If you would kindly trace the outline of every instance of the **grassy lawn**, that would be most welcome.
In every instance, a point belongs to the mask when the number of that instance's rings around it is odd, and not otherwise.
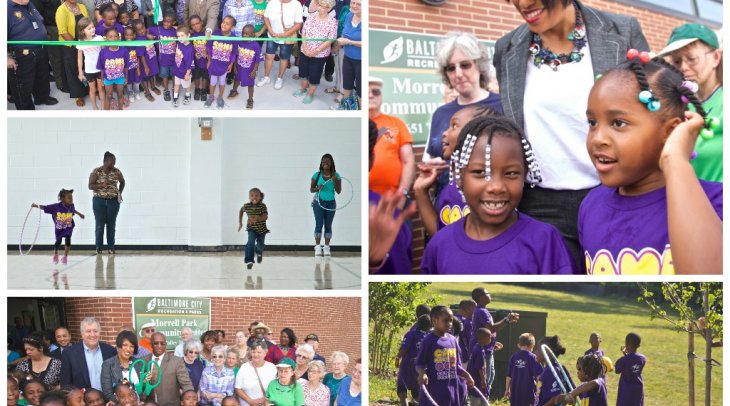
[[[588,340],[590,333],[596,331],[603,337],[602,350],[615,362],[621,355],[619,350],[627,333],[633,331],[641,334],[642,342],[639,352],[647,356],[647,364],[643,372],[645,388],[645,406],[688,405],[687,334],[673,331],[667,322],[659,320],[650,321],[648,308],[630,297],[582,295],[529,288],[515,284],[486,284],[493,301],[489,309],[511,309],[515,311],[536,311],[547,312],[547,335],[558,334],[568,350],[561,360],[575,378],[575,359],[590,347]],[[472,289],[483,285],[471,283],[437,283],[430,286],[432,292],[442,296],[444,304],[454,304],[469,297]],[[397,400],[394,379],[383,379],[370,375],[370,403],[378,402],[389,403]],[[714,367],[712,378],[712,405],[722,405],[722,368]],[[696,405],[704,405],[704,363],[697,359],[695,376],[696,384]],[[612,372],[606,377],[609,391],[609,404],[615,404],[619,376]],[[695,336],[695,352],[700,356],[704,355],[704,339]],[[722,363],[722,348],[713,348],[713,358]],[[509,403],[496,402],[492,405],[500,405]]]

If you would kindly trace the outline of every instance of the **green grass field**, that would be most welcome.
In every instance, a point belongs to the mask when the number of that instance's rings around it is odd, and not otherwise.
[[[479,286],[487,286],[493,301],[489,308],[547,312],[547,334],[560,336],[568,352],[560,359],[570,370],[571,375],[575,377],[574,360],[590,347],[588,340],[591,331],[599,332],[603,337],[602,350],[615,362],[621,355],[619,350],[627,333],[633,331],[642,335],[642,344],[639,351],[647,357],[647,364],[643,372],[645,388],[645,406],[688,405],[688,393],[687,334],[672,330],[669,323],[662,320],[650,320],[648,308],[630,297],[581,295],[530,288],[514,284],[435,283],[429,287],[434,294],[442,295],[442,304],[456,304],[461,300],[469,297],[472,289]],[[383,379],[370,375],[370,403],[389,403],[397,401],[395,390],[395,379]],[[712,377],[712,405],[722,405],[722,367],[714,367]],[[704,363],[698,360],[696,364],[696,405],[704,405]],[[606,377],[609,391],[609,404],[615,404],[619,376],[612,372]],[[696,335],[695,342],[695,353],[704,356],[704,340]],[[722,363],[722,348],[713,348],[713,358]],[[492,405],[503,405],[509,402],[497,402]]]

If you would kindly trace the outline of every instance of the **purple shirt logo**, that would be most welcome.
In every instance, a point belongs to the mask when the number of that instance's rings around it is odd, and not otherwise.
[[[588,274],[597,275],[622,275],[640,274],[644,275],[648,274],[652,275],[665,274],[673,275],[675,273],[672,259],[671,248],[668,243],[661,253],[651,247],[647,247],[637,252],[630,248],[623,248],[615,259],[610,251],[603,249],[599,250],[593,258],[586,250],[585,254],[586,266]]]
[[[124,77],[124,58],[111,58],[106,60],[104,65],[105,75],[108,80],[112,80],[122,78]]]
[[[222,43],[217,41],[213,43],[211,59],[220,61],[225,62],[230,62],[230,58],[233,48],[233,44],[229,43]]]

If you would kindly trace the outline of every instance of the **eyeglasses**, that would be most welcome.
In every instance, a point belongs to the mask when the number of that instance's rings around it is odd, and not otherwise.
[[[199,354],[199,351],[189,350],[186,352],[189,354]]]
[[[308,359],[309,357],[305,355],[301,354],[296,354],[296,357],[299,358]]]
[[[377,97],[377,96],[381,96],[382,92],[381,89],[375,88],[369,90],[370,94]]]
[[[153,341],[152,344],[155,345],[165,345],[167,344],[166,341]]]
[[[671,62],[675,67],[680,68],[683,62],[690,66],[696,66],[700,62],[701,56],[705,56],[713,52],[715,50],[703,53],[698,55],[678,57],[679,58],[672,57]]]
[[[448,73],[453,73],[455,72],[457,67],[458,67],[463,71],[471,69],[474,65],[474,61],[463,61],[456,64],[450,64],[445,67],[445,71]]]
[[[155,331],[155,329],[153,328],[146,328],[142,330],[146,333],[151,333],[149,332],[154,333]]]
[[[226,357],[222,355],[215,355],[210,358],[217,359],[223,359]]]

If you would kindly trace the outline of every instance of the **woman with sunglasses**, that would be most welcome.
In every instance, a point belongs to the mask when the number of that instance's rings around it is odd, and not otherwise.
[[[232,369],[225,367],[226,347],[222,345],[217,345],[211,349],[212,365],[207,366],[204,370],[200,381],[199,390],[200,403],[215,406],[221,406],[222,401],[225,397],[233,395],[234,391],[235,375]]]
[[[24,351],[27,357],[17,365],[16,370],[24,372],[30,376],[39,380],[44,384],[47,390],[56,390],[60,388],[60,383],[61,361],[49,356],[41,335],[35,333],[27,337],[23,338],[23,343]]]
[[[199,355],[202,351],[202,343],[197,339],[190,339],[185,344],[183,349],[184,353],[183,360],[193,386],[194,390],[198,392],[201,379],[205,366],[203,362],[199,359]]]

